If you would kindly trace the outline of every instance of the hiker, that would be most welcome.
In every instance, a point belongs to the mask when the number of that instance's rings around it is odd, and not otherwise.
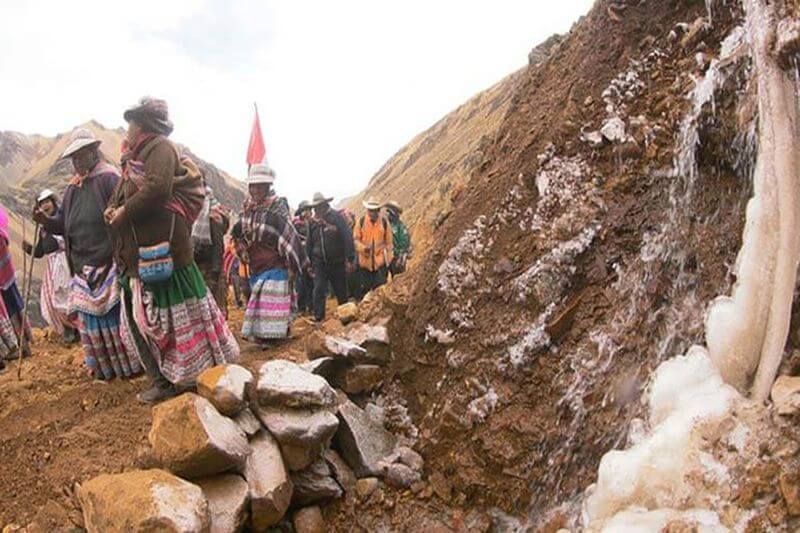
[[[69,180],[60,209],[50,217],[40,205],[35,206],[34,218],[49,234],[62,236],[71,279],[69,289],[68,312],[77,314],[78,329],[85,356],[85,363],[92,377],[99,380],[109,380],[115,377],[128,378],[142,372],[139,359],[125,350],[120,331],[120,296],[110,232],[104,221],[103,213],[120,178],[117,168],[103,160],[99,150],[100,142],[89,129],[78,129],[60,157],[72,160],[75,173]]]
[[[68,343],[76,342],[78,338],[75,322],[69,312],[69,288],[71,278],[65,250],[64,237],[51,234],[41,226],[35,248],[27,241],[23,242],[23,249],[26,254],[38,259],[47,256],[40,291],[40,309],[42,316],[51,328]],[[36,205],[48,216],[54,216],[59,209],[57,196],[51,189],[44,189],[37,198]]]
[[[308,313],[313,310],[313,278],[307,268],[298,277],[297,282],[298,312],[302,314]],[[304,200],[300,202],[298,209],[295,211],[295,217],[293,222],[301,238],[302,244],[306,247],[308,239],[310,222],[312,214],[312,209],[311,205],[308,201]]]
[[[359,289],[358,300],[362,299],[370,291],[386,283],[388,266],[391,262],[393,257],[393,240],[392,231],[387,220],[380,214],[381,204],[371,198],[362,203],[367,212],[357,222],[353,231],[353,238],[358,255],[359,269]]]
[[[205,193],[199,169],[189,157],[181,157],[176,146],[167,138],[173,128],[165,101],[147,97],[122,115],[128,123],[127,135],[122,148],[122,181],[115,191],[105,215],[114,237],[114,252],[123,288],[121,322],[127,348],[138,355],[152,381],[152,386],[136,397],[142,403],[156,403],[195,385],[197,376],[206,368],[236,360],[239,354],[239,347],[214,299],[208,290],[193,257],[191,229],[202,209]]]
[[[351,233],[346,219],[337,211],[330,207],[331,198],[325,196],[318,192],[314,194],[311,206],[315,212],[309,223],[309,235],[307,243],[307,251],[311,261],[313,278],[313,305],[314,317],[317,322],[322,322],[325,318],[329,283],[340,306],[348,301],[347,280],[347,273],[353,269],[355,254]]]
[[[205,283],[223,314],[227,318],[227,285],[224,275],[223,267],[224,249],[224,238],[229,226],[229,218],[222,206],[213,194],[213,190],[206,185],[205,190],[206,196],[202,210],[192,229],[192,237],[194,248],[194,259],[203,276]]]
[[[272,188],[275,180],[275,174],[265,163],[251,166],[247,180],[249,196],[245,203],[241,224],[243,254],[249,265],[251,292],[242,327],[242,336],[263,345],[288,336],[291,313],[291,297],[289,275],[290,269],[295,276],[308,268],[308,259],[298,234],[290,219],[290,211],[286,199],[276,195]]]
[[[15,274],[12,261],[10,246],[9,218],[4,207],[0,204],[0,290],[6,290],[15,284]],[[19,348],[19,342],[16,330],[12,322],[4,302],[5,298],[0,298],[0,373],[6,368],[5,360],[17,353]]]
[[[407,261],[411,254],[411,243],[409,234],[406,225],[401,219],[402,209],[398,203],[394,201],[389,201],[384,206],[388,219],[392,229],[393,249],[393,258],[389,266],[389,272],[395,277],[406,270]]]

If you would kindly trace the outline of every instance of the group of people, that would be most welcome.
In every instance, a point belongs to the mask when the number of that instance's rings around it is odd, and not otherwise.
[[[247,179],[248,195],[235,225],[228,210],[218,202],[196,163],[168,139],[173,129],[165,101],[147,97],[123,114],[128,126],[118,166],[104,160],[99,140],[89,129],[76,130],[62,154],[75,168],[61,200],[51,189],[38,195],[32,216],[39,229],[32,242],[22,242],[23,252],[46,260],[40,298],[43,318],[66,340],[82,343],[87,370],[94,379],[130,378],[146,371],[152,383],[137,399],[153,404],[193,386],[201,370],[238,359],[239,346],[227,323],[227,298],[230,283],[238,306],[247,301],[241,336],[263,345],[288,337],[291,320],[296,313],[313,312],[315,321],[324,321],[326,300],[331,289],[340,304],[359,298],[404,271],[411,249],[408,232],[400,217],[402,211],[396,203],[363,202],[367,213],[357,220],[349,212],[333,209],[330,198],[317,193],[311,202],[302,202],[293,215],[286,199],[274,193],[275,174],[265,163],[251,166]],[[0,371],[8,359],[25,355],[23,339],[30,339],[10,252],[11,238],[7,213],[0,209]]]

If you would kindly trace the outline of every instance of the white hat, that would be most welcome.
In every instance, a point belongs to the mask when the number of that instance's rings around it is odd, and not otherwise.
[[[38,204],[50,198],[54,198],[56,195],[54,191],[50,189],[45,189],[41,191],[36,200],[37,204]]]
[[[68,144],[61,156],[62,159],[73,155],[80,150],[89,146],[98,146],[102,141],[96,138],[94,134],[90,129],[82,128],[74,131]]]
[[[266,164],[255,164],[250,167],[249,173],[246,182],[247,184],[270,183],[274,183],[275,179],[275,172]]]
[[[363,207],[368,210],[377,210],[381,208],[383,206],[372,197],[369,198],[369,199],[363,202],[362,203]]]

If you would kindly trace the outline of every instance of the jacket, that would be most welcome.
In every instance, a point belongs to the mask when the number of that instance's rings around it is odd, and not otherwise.
[[[311,258],[322,261],[326,264],[340,264],[346,261],[352,262],[356,256],[350,228],[343,215],[335,210],[329,209],[324,215],[310,219],[308,226],[308,237],[306,241],[307,255]]]
[[[125,206],[125,217],[117,227],[112,230],[112,236],[114,240],[114,257],[120,274],[134,278],[138,277],[138,248],[170,240],[170,251],[176,268],[186,267],[193,262],[193,251],[190,225],[186,219],[170,210],[164,205],[172,198],[174,177],[187,171],[180,163],[177,148],[164,136],[158,135],[142,146],[133,158],[144,163],[145,182],[140,189],[129,179],[123,179],[114,192],[110,205],[114,207]],[[169,239],[173,216],[175,221],[172,239]]]
[[[368,215],[364,215],[357,222],[353,231],[353,238],[358,256],[359,268],[374,272],[386,267],[391,263],[393,256],[393,237],[391,228],[387,220],[379,215],[373,224]]]

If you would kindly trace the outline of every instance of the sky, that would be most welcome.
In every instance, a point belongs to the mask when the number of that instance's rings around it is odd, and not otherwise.
[[[0,129],[55,136],[93,118],[110,128],[125,126],[121,113],[145,95],[167,99],[175,129],[172,138],[239,179],[245,178],[247,144],[257,102],[270,165],[277,174],[276,189],[294,204],[318,191],[340,199],[358,192],[395,152],[454,108],[526,64],[529,50],[555,32],[566,32],[579,17],[587,13],[594,0],[482,0],[407,0],[403,2],[340,0],[138,0],[134,3],[103,0],[3,0],[0,4]]]

